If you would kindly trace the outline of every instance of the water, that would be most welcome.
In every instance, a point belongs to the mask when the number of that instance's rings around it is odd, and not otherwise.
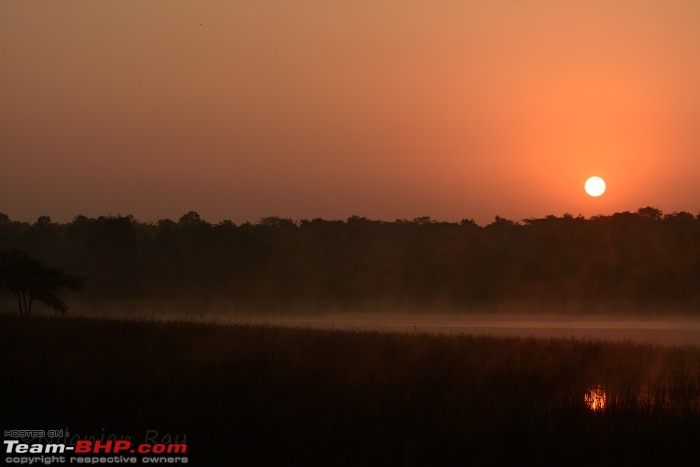
[[[340,329],[439,334],[473,334],[477,335],[535,337],[570,337],[584,339],[629,340],[637,342],[667,345],[700,345],[700,317],[649,317],[627,316],[622,317],[606,316],[572,316],[493,314],[399,314],[339,313],[341,314],[253,316],[241,317],[236,321],[309,328]]]

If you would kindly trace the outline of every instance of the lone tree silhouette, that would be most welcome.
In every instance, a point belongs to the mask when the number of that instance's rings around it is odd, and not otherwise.
[[[68,307],[58,295],[58,291],[63,288],[76,290],[81,288],[84,282],[82,278],[70,275],[56,268],[46,265],[43,261],[29,256],[26,252],[19,250],[0,250],[0,290],[6,289],[17,296],[20,315],[29,316],[31,312],[33,302],[37,300],[44,303],[55,311],[63,314],[67,312]]]

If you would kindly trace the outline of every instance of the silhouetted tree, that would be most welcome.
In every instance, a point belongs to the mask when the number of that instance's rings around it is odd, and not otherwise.
[[[661,210],[650,206],[649,206],[638,209],[637,214],[642,217],[651,219],[657,221],[661,219],[663,214]]]
[[[6,289],[17,296],[19,311],[21,315],[29,316],[32,309],[33,302],[37,300],[44,303],[51,308],[60,313],[65,313],[68,309],[66,305],[58,295],[59,290],[63,288],[78,289],[82,286],[83,282],[81,278],[67,274],[59,269],[48,266],[38,259],[29,256],[26,252],[19,250],[0,251],[0,289]]]

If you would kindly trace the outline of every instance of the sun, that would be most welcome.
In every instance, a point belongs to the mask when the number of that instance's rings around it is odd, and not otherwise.
[[[605,181],[601,178],[597,176],[594,176],[587,179],[585,183],[585,190],[587,194],[593,197],[597,197],[601,195],[605,192],[606,188]]]

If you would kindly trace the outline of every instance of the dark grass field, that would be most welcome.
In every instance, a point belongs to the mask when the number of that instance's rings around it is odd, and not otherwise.
[[[190,466],[279,465],[697,465],[700,461],[700,347],[661,347],[623,342],[581,341],[566,339],[506,338],[295,329],[281,327],[170,322],[101,320],[0,315],[0,368],[3,377],[0,413],[3,429],[44,429],[68,427],[70,432],[90,435],[127,434],[141,442],[147,429],[187,438]],[[606,394],[605,409],[593,412],[584,401],[585,393],[599,386]]]

